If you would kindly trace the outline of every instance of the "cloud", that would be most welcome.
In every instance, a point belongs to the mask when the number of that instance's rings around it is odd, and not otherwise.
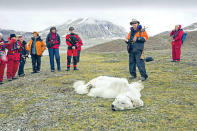
[[[172,1],[167,0],[169,7],[173,5],[173,8],[164,7],[166,2],[156,1],[144,0],[138,3],[136,2],[126,0],[122,1],[118,0],[113,0],[114,2],[110,0],[104,0],[96,1],[90,0],[92,1],[87,0],[83,1],[75,0],[64,1],[60,0],[50,1],[43,0],[39,2],[38,0],[31,1],[23,0],[18,0],[16,1],[6,1],[1,2],[0,7],[0,14],[1,18],[0,22],[1,28],[18,30],[27,31],[32,31],[36,30],[39,31],[44,29],[50,26],[64,23],[69,19],[84,17],[93,17],[101,19],[109,20],[116,24],[120,25],[124,27],[129,31],[130,26],[129,23],[132,18],[140,20],[143,25],[148,27],[148,31],[150,35],[154,35],[163,31],[170,30],[174,27],[175,24],[182,24],[184,27],[192,23],[197,22],[197,9],[187,7],[192,6],[188,0],[184,7],[178,5],[183,3],[183,0],[176,1],[170,0]],[[99,6],[103,5],[102,8]],[[192,3],[196,3],[195,1]]]
[[[143,7],[154,8],[162,7],[163,8],[191,8],[195,9],[197,4],[197,1],[195,0],[1,0],[0,8],[14,9],[23,10],[23,9],[30,10],[38,10],[42,9],[53,10],[76,10],[80,8],[81,9],[101,9],[120,8],[139,8]]]

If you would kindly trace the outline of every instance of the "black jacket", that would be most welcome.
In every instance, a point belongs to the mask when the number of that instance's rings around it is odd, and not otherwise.
[[[23,55],[29,55],[29,53],[26,49],[27,43],[26,41],[23,41],[22,46],[21,44],[22,51],[20,51],[20,55],[22,56]]]
[[[133,42],[133,37],[137,31],[136,32],[132,32],[131,30],[131,36],[128,43],[129,48],[128,46],[128,52],[134,52],[138,50],[142,50],[140,51],[144,50],[144,43],[147,41],[142,37],[138,37],[136,41],[137,42]]]

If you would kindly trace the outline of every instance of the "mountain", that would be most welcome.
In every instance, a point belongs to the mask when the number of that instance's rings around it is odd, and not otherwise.
[[[97,45],[97,44],[113,40],[113,39],[124,38],[127,33],[123,27],[116,25],[109,21],[104,20],[100,20],[92,18],[80,18],[78,19],[68,20],[68,21],[60,25],[57,25],[56,27],[61,37],[63,42],[65,41],[65,37],[68,32],[69,34],[68,29],[71,25],[72,26],[75,28],[77,34],[79,34],[83,41],[85,46],[90,46]],[[48,27],[47,29],[41,32],[41,34],[42,38],[46,38],[46,37],[49,32],[50,27],[49,29]]]
[[[187,32],[197,31],[197,22],[195,23],[194,23],[190,25],[183,28],[184,31]],[[166,31],[162,32],[156,35],[169,35],[171,31]]]
[[[3,35],[3,37],[6,41],[10,35],[10,34],[14,34],[13,33],[17,35],[22,35],[26,41],[29,41],[32,36],[32,32],[16,31],[14,30],[2,29],[0,27],[0,31]]]
[[[194,23],[188,26],[183,28],[185,32],[186,31],[189,32],[193,31],[197,31],[197,22],[195,23]]]
[[[145,49],[148,50],[160,50],[167,49],[171,48],[171,43],[172,39],[169,35],[170,31],[166,31],[161,33],[160,33],[154,36],[149,38],[149,39],[145,44]],[[119,40],[115,40],[108,42],[92,47],[89,48],[84,51],[88,52],[117,52],[126,51],[126,45],[123,39],[117,39]],[[197,48],[197,23],[194,23],[190,25],[183,28],[186,33],[187,31],[187,37],[183,45],[183,48],[181,49],[188,48]]]

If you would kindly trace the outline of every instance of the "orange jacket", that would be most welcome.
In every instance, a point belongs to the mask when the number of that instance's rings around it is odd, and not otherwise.
[[[146,31],[144,29],[144,32],[142,28],[141,33],[141,37],[144,37],[146,41],[148,40],[148,36]],[[140,33],[139,32],[141,31],[138,31],[134,36],[134,40],[136,37],[140,37]],[[127,38],[129,41],[131,33],[131,32],[130,31]]]
[[[138,40],[137,39],[137,38],[142,37],[147,41],[148,40],[148,36],[146,31],[143,29],[141,29],[141,30],[137,32],[134,36],[134,39]],[[141,59],[144,59],[145,58],[144,53],[144,47],[145,49],[144,44],[145,43],[141,44],[137,42],[135,42],[133,46],[135,47],[133,48],[141,49],[142,51]],[[129,41],[131,34],[131,32],[130,31],[127,38]]]
[[[42,56],[43,53],[46,48],[45,42],[39,38],[38,38],[36,42],[36,49],[37,55]],[[31,55],[31,47],[33,42],[32,38],[28,44],[27,50],[28,50]]]

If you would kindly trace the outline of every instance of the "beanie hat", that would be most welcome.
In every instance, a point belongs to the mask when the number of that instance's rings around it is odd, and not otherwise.
[[[69,31],[71,31],[75,30],[74,27],[69,27]]]
[[[16,37],[16,34],[10,34],[10,39],[13,39],[11,38]]]
[[[36,31],[35,30],[32,34],[36,33],[38,35],[40,34]]]

